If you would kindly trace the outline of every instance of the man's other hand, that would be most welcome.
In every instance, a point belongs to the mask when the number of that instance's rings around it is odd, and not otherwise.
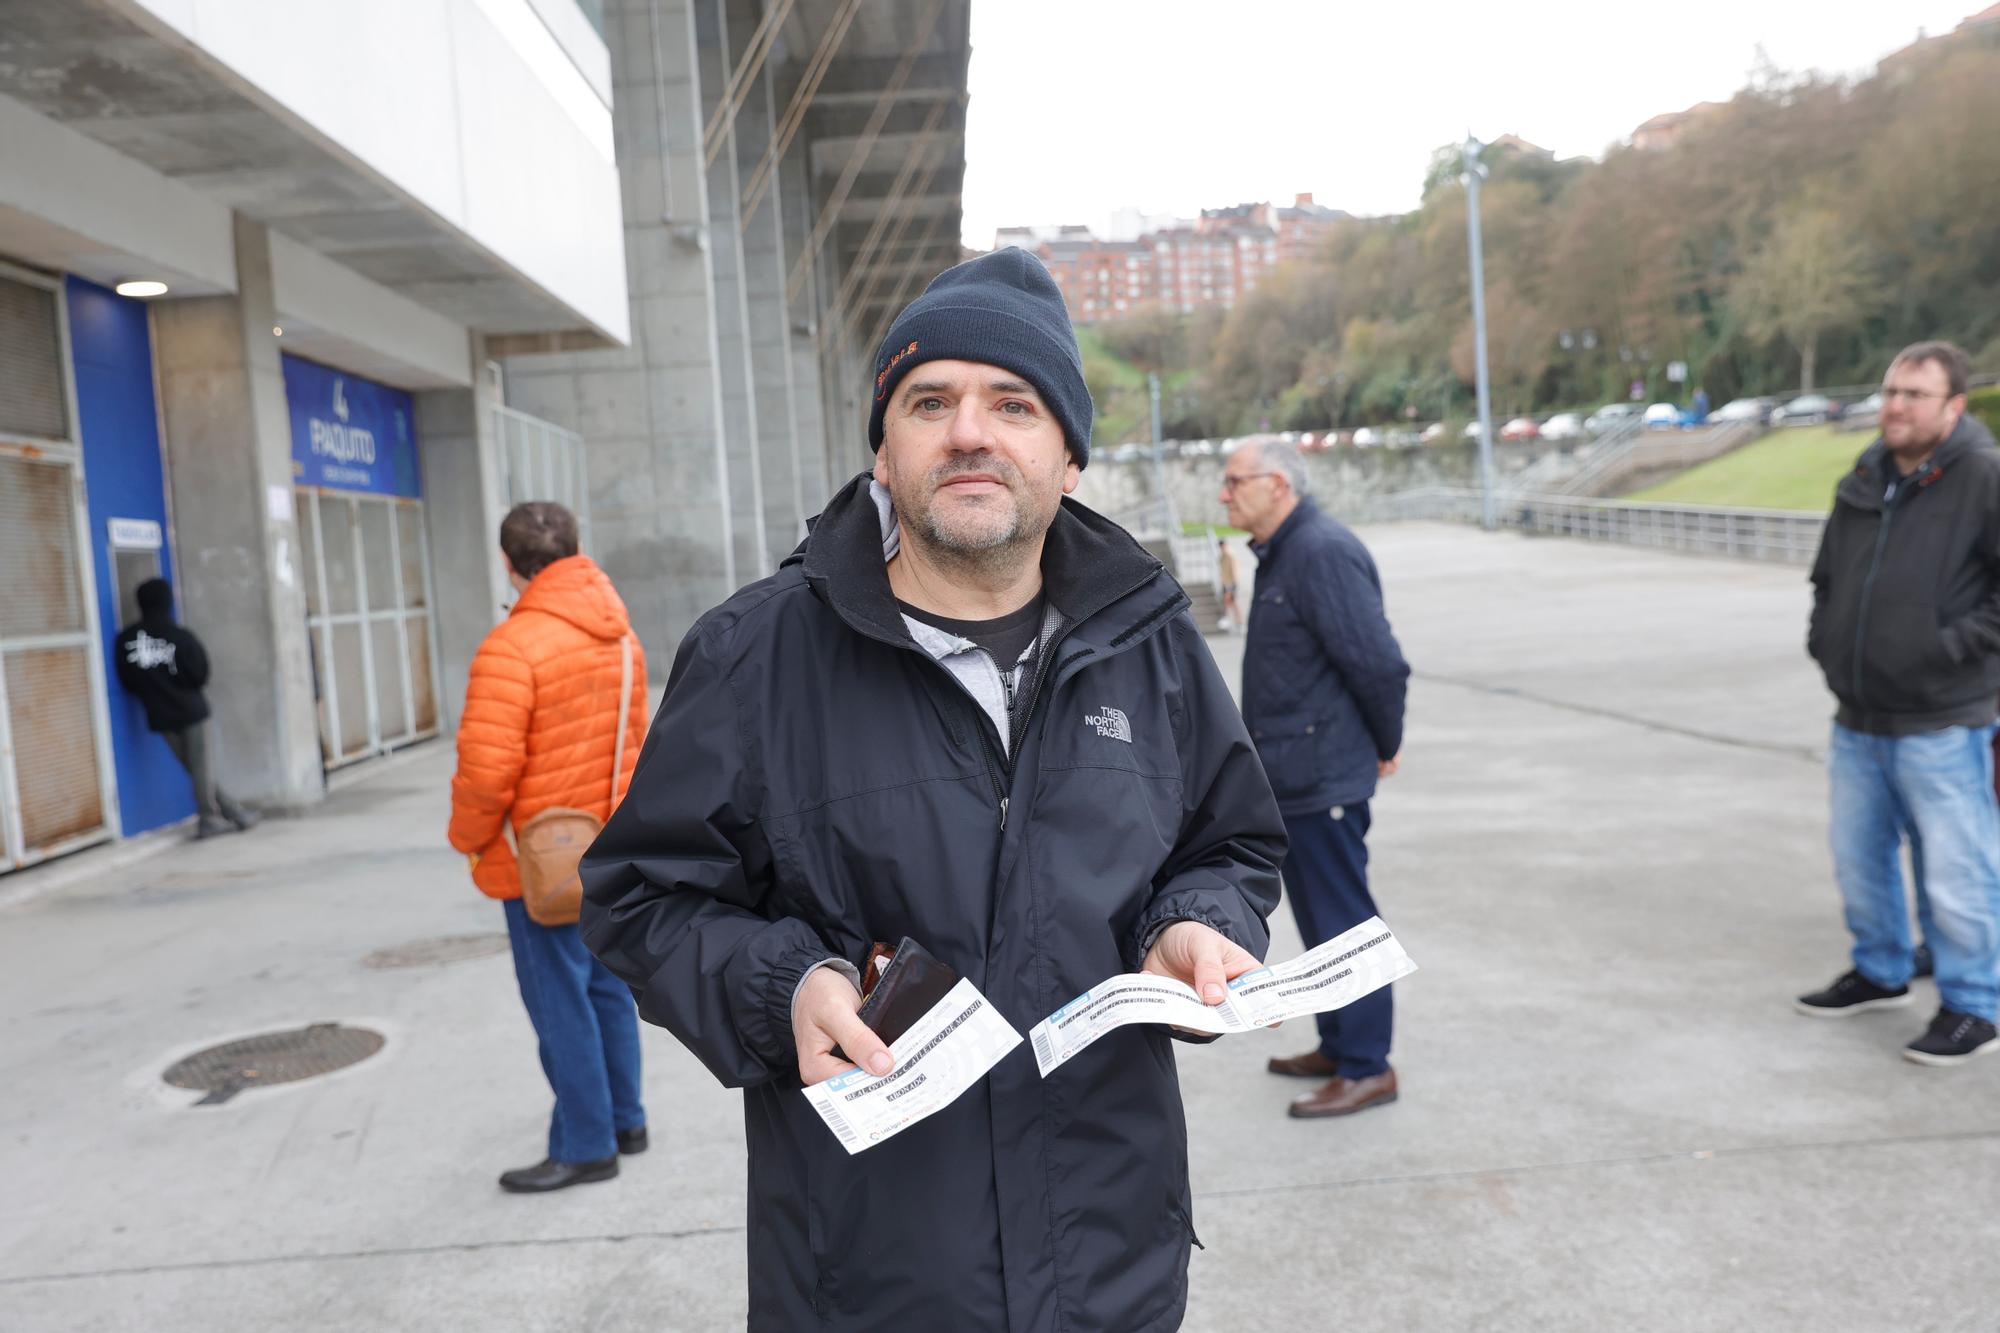
[[[1378,778],[1385,779],[1394,775],[1398,772],[1400,755],[1399,754],[1386,760],[1378,760]]]
[[[1252,954],[1207,925],[1191,921],[1176,921],[1158,934],[1142,965],[1142,972],[1173,978],[1191,986],[1206,1005],[1220,1004],[1227,996],[1226,982],[1262,965]]]
[[[854,985],[837,970],[823,966],[807,977],[795,999],[793,1019],[798,1069],[803,1084],[815,1084],[855,1068],[857,1063],[875,1075],[887,1074],[893,1067],[893,1058],[882,1040],[857,1017],[862,998]],[[836,1046],[853,1058],[854,1064],[833,1054]]]

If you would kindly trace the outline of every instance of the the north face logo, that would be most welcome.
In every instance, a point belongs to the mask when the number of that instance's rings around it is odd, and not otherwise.
[[[1123,711],[1105,705],[1099,714],[1086,714],[1084,721],[1087,725],[1095,728],[1097,735],[1131,744],[1132,734],[1129,720]]]

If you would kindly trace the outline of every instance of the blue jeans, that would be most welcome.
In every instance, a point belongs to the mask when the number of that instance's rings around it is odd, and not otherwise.
[[[545,927],[534,922],[518,899],[503,902],[519,988],[538,1039],[541,1063],[556,1098],[549,1135],[548,1157],[566,1164],[595,1161],[616,1155],[616,1132],[636,1129],[646,1124],[640,1091],[640,1052],[636,1011],[630,991],[586,950],[576,926]]]
[[[1371,821],[1369,805],[1365,802],[1344,806],[1339,819],[1324,811],[1284,819],[1291,844],[1282,872],[1285,891],[1306,946],[1312,948],[1378,914],[1368,887],[1366,835]],[[1316,1015],[1321,1054],[1336,1066],[1339,1076],[1357,1080],[1387,1072],[1393,1025],[1392,988],[1385,986],[1341,1009]]]
[[[1861,734],[1835,723],[1828,755],[1831,795],[1831,849],[1853,945],[1853,966],[1871,982],[1890,989],[1906,984],[1913,970],[1912,943],[1901,856],[1903,839],[1908,838],[1921,891],[1918,904],[1924,933],[1933,953],[1936,982],[1943,1008],[1992,1021],[2000,1004],[2000,807],[1996,807],[1993,782],[1993,727],[1959,728],[1895,737]]]

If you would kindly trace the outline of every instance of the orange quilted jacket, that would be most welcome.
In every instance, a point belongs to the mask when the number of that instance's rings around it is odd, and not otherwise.
[[[548,565],[530,581],[506,620],[490,631],[473,657],[459,733],[448,838],[455,850],[476,855],[474,882],[488,896],[510,900],[521,895],[517,862],[502,830],[509,821],[518,826],[550,806],[572,806],[607,818],[614,800],[611,782],[621,669],[620,638],[631,631],[626,609],[607,576],[588,558],[579,554]],[[626,744],[616,792],[621,795],[629,783],[647,727],[645,660],[635,637]]]

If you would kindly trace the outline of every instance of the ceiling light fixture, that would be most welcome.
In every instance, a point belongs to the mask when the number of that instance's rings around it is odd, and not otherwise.
[[[122,281],[116,284],[115,290],[118,295],[133,298],[143,298],[154,297],[166,294],[169,289],[166,283],[155,280],[139,280],[135,279]]]
[[[274,337],[283,337],[283,331],[282,326],[274,325],[273,328],[273,333]]]

